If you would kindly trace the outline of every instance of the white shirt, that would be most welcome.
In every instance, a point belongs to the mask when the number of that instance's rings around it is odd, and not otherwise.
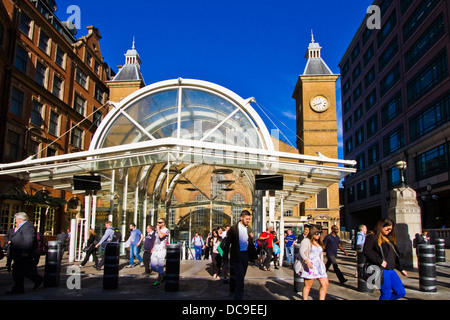
[[[240,251],[247,251],[248,249],[248,236],[247,227],[245,227],[242,223],[238,223],[239,233],[239,241]]]

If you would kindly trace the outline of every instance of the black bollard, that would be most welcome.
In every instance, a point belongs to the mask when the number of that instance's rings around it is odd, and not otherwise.
[[[64,244],[60,241],[48,241],[48,250],[46,256],[45,268],[44,273],[44,287],[55,287],[59,286],[60,278],[61,262],[64,248],[63,246]]]
[[[179,285],[180,263],[180,245],[176,244],[167,244],[166,262],[165,283],[165,291],[170,292],[175,292],[179,290]]]
[[[303,289],[304,285],[304,279],[293,270],[294,274],[294,292],[299,293],[301,293]],[[297,256],[300,249],[300,244],[295,244],[294,247],[294,264],[295,266],[295,261]]]
[[[359,275],[361,274],[361,270],[366,262],[366,258],[362,252],[363,250],[363,245],[358,245],[357,248],[357,265],[358,285],[358,291],[361,292],[373,292],[373,287],[369,288],[366,280],[360,278]]]
[[[434,245],[422,244],[417,246],[418,250],[418,258],[419,280],[419,290],[426,292],[437,292],[436,277],[436,268],[435,247]]]
[[[103,281],[103,289],[107,290],[116,289],[118,288],[119,270],[119,255],[120,243],[109,242],[106,246],[104,253],[105,255],[105,259]]]
[[[435,240],[436,258],[436,262],[446,262],[445,249],[445,241],[444,239],[436,238]]]

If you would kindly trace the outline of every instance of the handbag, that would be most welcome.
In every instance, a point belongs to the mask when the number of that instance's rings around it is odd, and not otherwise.
[[[369,280],[374,285],[380,286],[383,285],[384,281],[384,272],[383,274],[384,267],[367,262],[363,264],[358,273],[358,277],[362,279],[367,282]],[[385,260],[384,254],[381,245],[379,245],[383,260]]]
[[[217,247],[217,251],[219,252],[220,256],[223,256],[223,250],[221,246],[221,242],[222,243],[221,241]]]
[[[273,250],[275,255],[279,254],[280,252],[280,247],[276,244],[274,242],[273,246]]]

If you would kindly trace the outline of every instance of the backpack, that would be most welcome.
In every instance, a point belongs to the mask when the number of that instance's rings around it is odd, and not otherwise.
[[[113,238],[112,236],[111,242],[121,242],[122,237],[122,233],[120,232],[118,228],[113,227],[114,231]]]

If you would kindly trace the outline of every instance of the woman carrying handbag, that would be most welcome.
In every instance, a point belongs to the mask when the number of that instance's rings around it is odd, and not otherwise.
[[[305,239],[301,242],[299,251],[294,267],[295,271],[304,279],[304,285],[302,295],[303,300],[308,300],[309,293],[315,279],[319,281],[320,285],[319,294],[319,300],[325,300],[326,295],[329,283],[325,265],[323,261],[323,246],[321,238],[322,232],[321,228],[318,226],[313,226]]]
[[[395,225],[394,221],[388,218],[384,218],[378,222],[374,229],[374,233],[367,236],[364,244],[363,253],[369,263],[377,265],[383,268],[383,282],[380,286],[380,300],[396,300],[405,296],[406,292],[402,282],[395,269],[399,270],[404,276],[408,276],[406,271],[401,266],[398,251],[396,244]]]

